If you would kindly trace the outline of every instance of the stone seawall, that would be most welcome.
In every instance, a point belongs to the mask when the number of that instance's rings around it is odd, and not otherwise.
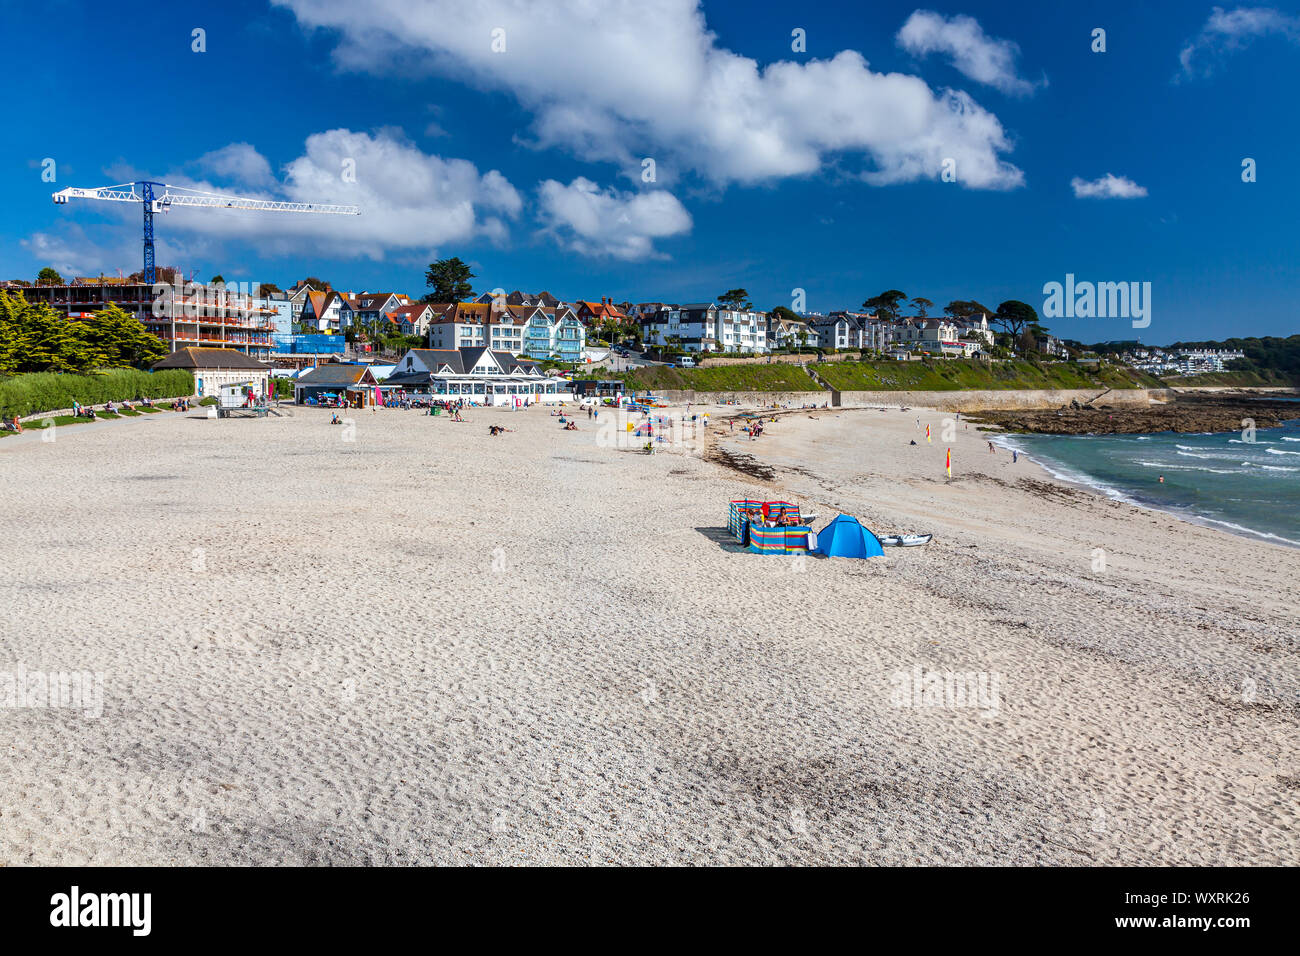
[[[1173,400],[1174,392],[1168,389],[1034,389],[930,391],[926,390],[877,392],[861,391],[844,391],[839,394],[843,408],[876,405],[904,405],[952,411],[988,409],[1024,409],[1057,408],[1075,401],[1084,404],[1098,398],[1100,404],[1117,406],[1128,405],[1147,405],[1153,399],[1161,401]]]
[[[1056,408],[1076,401],[1082,404],[1100,397],[1102,405],[1147,405],[1151,400],[1168,401],[1175,396],[1171,389],[1096,389],[961,390],[869,391],[844,391],[839,393],[839,407],[904,406],[923,407],[949,411],[988,409],[1019,409]],[[804,392],[716,392],[685,390],[662,390],[654,393],[673,403],[725,404],[731,401],[748,407],[793,406],[833,404],[834,393],[830,391]]]

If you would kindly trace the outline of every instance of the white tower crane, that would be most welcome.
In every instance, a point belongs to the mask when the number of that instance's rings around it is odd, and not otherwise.
[[[154,236],[153,217],[156,212],[166,212],[171,206],[191,206],[213,208],[347,215],[360,215],[360,207],[350,204],[309,203],[243,198],[212,193],[150,181],[140,181],[113,186],[89,188],[69,187],[54,193],[51,197],[56,204],[65,204],[72,198],[142,203],[144,219],[144,282],[152,285],[155,281]]]

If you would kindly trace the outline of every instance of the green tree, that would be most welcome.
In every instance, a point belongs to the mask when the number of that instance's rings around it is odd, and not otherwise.
[[[158,337],[149,332],[141,322],[115,305],[96,313],[94,318],[81,324],[87,328],[78,331],[78,335],[102,357],[93,367],[143,367],[157,361],[166,355],[166,346]]]
[[[719,305],[726,309],[744,311],[752,310],[753,306],[745,289],[741,288],[729,290],[718,297],[717,301]]]
[[[302,280],[300,284],[308,286],[315,291],[329,291],[332,287],[329,283],[314,276],[310,276]]]
[[[924,297],[916,297],[911,300],[913,308],[916,313],[917,317],[924,319],[928,316],[928,311],[934,307],[934,302]]]
[[[900,314],[900,303],[908,298],[904,292],[897,290],[889,290],[877,296],[868,299],[863,303],[862,308],[867,311],[872,312],[885,319],[897,319]]]
[[[225,283],[224,276],[218,273],[209,280],[209,285],[215,285],[219,283],[224,284]]]
[[[992,317],[994,311],[976,301],[970,300],[952,300],[943,310],[945,314],[952,318],[967,318],[974,315],[983,314]]]
[[[430,264],[426,274],[426,285],[432,290],[421,299],[427,303],[444,304],[467,301],[473,298],[473,290],[470,280],[476,277],[467,264],[457,257],[438,260]]]
[[[60,273],[51,267],[45,267],[40,270],[36,279],[36,284],[40,286],[60,286],[65,284],[63,278]]]
[[[29,303],[21,296],[8,296],[0,291],[0,372],[84,372],[107,367],[141,366],[161,358],[166,350],[161,340],[149,333],[138,319],[111,305],[89,319],[70,319],[43,303]]]
[[[1028,327],[1038,323],[1038,314],[1033,307],[1019,300],[1007,300],[1000,304],[991,321],[1014,339],[1019,340],[1023,331]]]

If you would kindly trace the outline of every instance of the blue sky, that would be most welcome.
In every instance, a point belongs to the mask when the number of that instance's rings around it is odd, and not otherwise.
[[[6,170],[0,277],[30,278],[47,263],[77,275],[140,269],[139,207],[49,199],[55,189],[151,178],[238,194],[360,203],[358,218],[177,210],[158,220],[159,262],[208,276],[281,283],[316,273],[342,289],[423,291],[423,268],[434,257],[457,255],[474,264],[477,289],[548,289],[565,298],[698,301],[744,286],[759,306],[791,305],[792,290],[805,289],[807,310],[849,308],[890,287],[943,304],[955,298],[1043,304],[1043,285],[1073,273],[1079,280],[1151,282],[1152,324],[1139,334],[1148,342],[1300,332],[1300,133],[1293,93],[1300,88],[1300,12],[1295,4],[1218,8],[1192,0],[1142,3],[735,3],[664,0],[442,2],[305,0],[140,6],[53,2],[0,9],[7,45],[10,130],[0,150]],[[1128,319],[1063,319],[1048,323],[1057,334],[1090,341],[1135,337]],[[1242,182],[1243,159],[1256,160],[1257,181]],[[1106,52],[1092,52],[1094,28],[1105,29]],[[41,181],[44,160],[54,159],[55,183]],[[806,52],[792,50],[794,29],[805,31]],[[194,52],[193,28],[204,30],[205,51]],[[654,159],[654,182],[643,181],[644,159]],[[956,181],[941,177],[948,158]]]

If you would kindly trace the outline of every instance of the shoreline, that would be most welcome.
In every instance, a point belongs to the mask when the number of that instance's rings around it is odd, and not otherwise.
[[[1103,499],[1118,501],[1137,508],[1170,516],[1193,525],[1262,543],[1276,545],[1290,549],[1300,549],[1300,542],[1277,534],[1250,528],[1199,514],[1193,511],[1161,506],[1138,497],[1083,473],[1074,476],[1061,470],[1066,467],[1055,462],[1045,461],[1039,456],[1021,446],[1015,446],[1019,456],[1035,463],[1055,480]],[[1010,449],[1009,443],[1022,433],[1006,432],[994,433],[986,432],[995,445]],[[1215,434],[1233,434],[1233,432],[1224,432]],[[1070,437],[1090,437],[1083,435]]]

